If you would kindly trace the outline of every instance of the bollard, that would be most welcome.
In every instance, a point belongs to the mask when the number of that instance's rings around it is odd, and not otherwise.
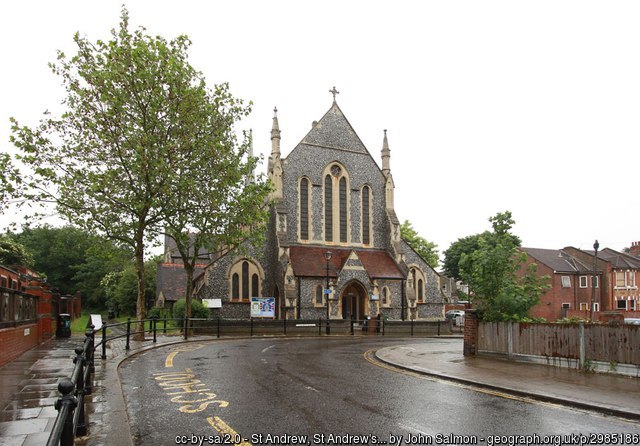
[[[125,351],[126,350],[130,350],[130,343],[131,323],[131,318],[128,318],[127,321],[126,341]]]
[[[283,320],[284,331],[284,335],[288,334],[287,333],[287,323],[286,314]]]
[[[102,327],[102,340],[101,344],[102,352],[101,357],[102,361],[107,359],[106,352],[106,332],[107,328],[104,324]]]
[[[321,336],[322,332],[322,319],[320,318],[318,318],[318,336]]]
[[[220,321],[221,323],[220,318],[221,317],[218,317],[217,320],[217,338],[220,338],[220,324],[221,326]]]
[[[414,318],[410,319],[411,335],[412,336],[414,336],[414,319],[412,319]]]
[[[163,334],[167,335],[166,334],[167,330],[167,318],[166,313],[163,318]]]
[[[153,343],[156,343],[157,341],[157,316],[155,316],[152,318],[153,330]]]

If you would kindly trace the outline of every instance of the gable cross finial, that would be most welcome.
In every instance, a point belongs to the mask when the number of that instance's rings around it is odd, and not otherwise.
[[[328,91],[333,94],[333,100],[335,103],[336,99],[336,95],[340,93],[339,92],[336,88],[335,86],[332,88],[333,89]]]

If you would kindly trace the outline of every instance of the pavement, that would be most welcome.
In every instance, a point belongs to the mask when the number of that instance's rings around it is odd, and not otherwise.
[[[498,393],[502,393],[590,410],[640,421],[640,379],[611,374],[586,373],[577,370],[536,364],[516,362],[485,356],[463,357],[462,352],[462,338],[441,337],[416,340],[398,339],[398,346],[380,348],[375,355],[379,361],[408,372],[451,381]],[[51,339],[0,368],[0,446],[21,446],[46,444],[57,413],[53,407],[58,396],[57,384],[61,378],[70,376],[73,368],[73,349],[83,343],[83,335],[69,338]],[[124,339],[109,341],[106,361],[100,360],[100,348],[96,352],[96,358],[93,393],[86,397],[89,435],[76,440],[76,445],[90,446],[97,445],[132,445],[129,424],[117,369],[119,364],[130,355],[161,345],[183,342],[180,336],[158,336],[156,345],[150,338],[143,341],[131,341],[131,349],[126,351]],[[189,340],[200,341],[212,337],[196,337]]]

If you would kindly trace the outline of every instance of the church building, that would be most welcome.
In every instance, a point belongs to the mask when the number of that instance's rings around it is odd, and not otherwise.
[[[268,163],[268,176],[273,185],[271,214],[264,245],[258,249],[249,247],[240,253],[230,253],[209,265],[195,281],[196,297],[203,299],[221,299],[222,305],[215,315],[230,318],[249,318],[251,297],[275,297],[277,318],[300,319],[326,318],[363,320],[368,317],[379,317],[397,320],[443,318],[445,298],[440,288],[439,275],[401,238],[400,223],[394,208],[394,184],[391,167],[391,157],[386,129],[382,138],[381,169],[364,145],[336,102],[334,87],[331,107],[302,140],[286,157],[282,156],[280,145],[280,129],[276,109],[271,132],[271,153]]]

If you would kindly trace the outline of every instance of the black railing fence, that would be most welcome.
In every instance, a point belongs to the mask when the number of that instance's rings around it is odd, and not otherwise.
[[[191,336],[209,336],[219,338],[223,336],[238,337],[251,336],[316,336],[341,335],[416,336],[438,336],[452,333],[453,327],[451,321],[438,320],[434,321],[389,321],[374,318],[365,320],[289,319],[207,319],[195,318],[169,319],[165,317],[147,319],[139,321],[129,319],[125,322],[104,325],[96,331],[92,325],[86,331],[83,346],[75,349],[74,369],[70,378],[62,379],[58,385],[58,389],[61,395],[54,405],[58,414],[46,446],[73,446],[75,437],[87,435],[87,422],[85,418],[85,395],[90,395],[92,388],[92,374],[94,370],[94,352],[100,348],[102,361],[107,359],[107,348],[110,342],[120,339],[125,339],[125,351],[131,350],[131,339],[141,339],[156,343],[158,334],[165,336],[182,336],[185,341]],[[100,340],[96,345],[96,336],[101,336]]]

